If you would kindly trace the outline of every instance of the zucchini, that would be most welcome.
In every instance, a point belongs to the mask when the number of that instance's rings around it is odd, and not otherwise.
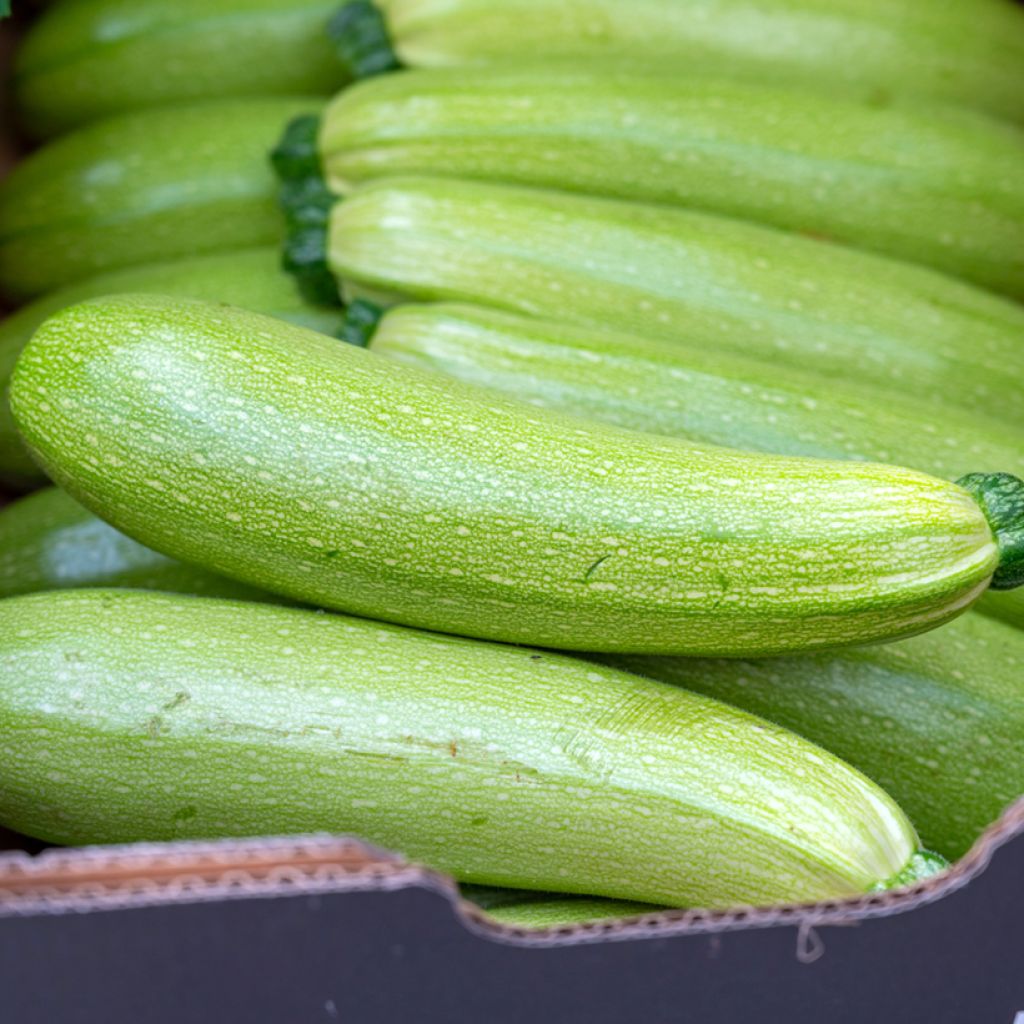
[[[1024,635],[1005,624],[970,613],[939,631],[889,645],[866,647],[833,654],[755,661],[622,657],[609,659],[615,665],[722,700],[797,732],[852,764],[892,794],[914,822],[925,844],[953,860],[961,857],[1009,804],[1024,794],[1024,703],[1021,699],[1024,664]]]
[[[265,155],[284,120],[320,106],[321,100],[287,98],[232,100],[129,114],[92,125],[49,144],[26,159],[0,184],[0,290],[15,298],[25,299],[109,270],[246,246],[279,242],[283,227],[274,197],[274,180]]]
[[[56,488],[47,488],[0,509],[0,598],[38,591],[92,587],[125,587],[254,600],[265,600],[267,595],[247,586],[170,559],[136,543],[84,509],[67,494]]]
[[[364,185],[330,210],[326,248],[327,264],[348,299],[458,301],[490,305],[514,312],[625,331],[747,356],[944,403],[957,405],[1024,425],[1024,361],[1020,357],[1024,307],[925,268],[706,213],[538,190],[434,178],[394,178]],[[291,252],[293,268],[314,275],[309,295],[323,295],[321,262],[315,252],[306,266],[307,235],[323,229],[303,227]]]
[[[564,61],[603,66],[625,65],[726,75],[763,84],[797,84],[814,90],[840,91],[885,104],[908,95],[972,106],[1024,122],[1024,14],[1008,0],[973,0],[969,3],[924,0],[674,0],[562,0],[555,6],[548,0],[412,0],[355,0],[338,16],[338,45],[353,74],[359,76],[401,63],[412,67],[465,66],[529,60],[547,64]]]
[[[965,110],[889,108],[736,81],[647,74],[613,74],[593,68],[566,71],[519,68],[421,71],[376,77],[343,92],[326,108],[318,139],[327,182],[339,193],[387,175],[423,174],[537,186],[696,208],[795,231],[923,264],[1015,297],[1024,295],[1024,130]]]
[[[359,301],[349,308],[341,333],[352,342],[372,346],[374,352],[421,368],[439,370],[468,382],[494,388],[539,407],[555,409],[627,428],[745,450],[826,458],[892,462],[951,480],[966,474],[972,465],[999,467],[1024,477],[1024,431],[980,414],[945,407],[939,416],[934,404],[906,395],[883,395],[856,384],[698,347],[514,315],[488,308],[449,304],[396,306],[385,312]],[[985,594],[980,610],[1024,627],[1024,592]]]
[[[28,595],[0,601],[0,736],[6,760],[0,783],[0,821],[26,834],[68,844],[329,831],[356,834],[467,881],[699,907],[810,901],[911,883],[941,868],[943,860],[920,851],[911,823],[880,788],[830,754],[793,734],[705,697],[563,656],[425,633],[363,620],[256,604],[141,592],[97,590]]]
[[[133,291],[177,295],[227,303],[251,309],[332,334],[343,321],[339,309],[314,306],[302,300],[291,277],[282,270],[276,247],[233,251],[116,271],[82,281],[42,297],[0,322],[0,483],[21,491],[45,478],[28,454],[17,433],[7,398],[10,375],[20,352],[37,327],[53,313],[91,297]]]
[[[183,300],[125,295],[71,307],[46,321],[22,354],[11,383],[12,408],[24,439],[54,480],[115,527],[160,552],[300,601],[439,631],[542,646],[623,652],[754,655],[870,642],[923,631],[956,616],[991,585],[1006,589],[1024,582],[1024,483],[1011,476],[967,477],[971,491],[909,470],[872,464],[754,455],[627,431],[531,408],[490,391],[399,364],[336,340],[252,313]]]
[[[29,28],[16,54],[14,86],[24,125],[36,136],[56,135],[97,119],[159,105],[238,96],[331,95],[346,79],[325,29],[338,0],[128,0],[79,0],[50,8]]]
[[[575,925],[608,922],[657,912],[663,908],[641,902],[582,897],[551,897],[541,900],[530,900],[504,904],[488,911],[490,917],[506,926],[533,930],[570,927]]]

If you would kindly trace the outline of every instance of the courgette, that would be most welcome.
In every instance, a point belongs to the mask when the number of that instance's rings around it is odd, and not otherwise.
[[[423,174],[545,187],[695,208],[791,230],[920,263],[1019,298],[1024,292],[1024,130],[1001,121],[957,109],[889,108],[736,81],[636,73],[618,74],[592,68],[564,70],[519,68],[420,71],[376,77],[340,93],[324,113],[318,144],[328,184],[342,195],[363,182],[398,174]]]
[[[942,868],[942,858],[921,852],[911,824],[886,794],[858,772],[798,736],[705,697],[567,657],[431,634],[355,619],[265,605],[129,591],[58,591],[7,599],[0,603],[0,738],[6,757],[0,784],[0,821],[26,834],[70,844],[326,831],[357,834],[468,881],[690,906],[785,903],[829,898],[914,882]]]
[[[46,488],[0,509],[0,598],[39,591],[93,587],[123,587],[262,601],[268,597],[255,589],[168,558],[142,546],[87,511],[70,496],[56,488]]]
[[[505,904],[488,911],[489,916],[505,926],[534,930],[569,927],[574,925],[606,922],[648,914],[656,913],[662,908],[646,903],[631,901],[581,897],[552,897],[541,900],[529,900]]]
[[[960,478],[974,465],[1002,468],[1024,477],[1024,431],[983,415],[945,407],[939,414],[934,404],[905,395],[880,394],[864,386],[698,347],[515,315],[484,307],[451,304],[401,305],[384,312],[360,301],[349,307],[341,333],[352,343],[372,346],[373,352],[422,368],[441,371],[470,383],[491,387],[538,407],[555,409],[626,428],[745,450],[823,458],[892,462],[948,479]],[[985,594],[979,609],[1024,628],[1024,591]]]
[[[24,439],[53,479],[112,525],[157,551],[300,601],[411,625],[485,638],[580,650],[755,655],[892,639],[938,626],[970,605],[990,585],[1008,589],[1024,581],[1024,483],[1009,475],[969,476],[970,491],[913,471],[880,465],[755,455],[636,433],[532,408],[487,390],[396,363],[354,346],[259,315],[185,300],[128,295],[82,304],[50,317],[23,352],[11,383],[12,408]]]
[[[925,844],[953,860],[961,857],[1009,804],[1024,794],[1024,705],[1021,682],[1024,671],[1024,635],[1008,625],[971,613],[933,633],[892,644],[860,648],[832,654],[756,661],[618,657],[611,660],[615,665],[710,696],[769,719],[814,741],[858,768],[888,791],[912,818]]]
[[[279,242],[284,227],[274,199],[275,183],[266,155],[284,120],[319,107],[321,100],[286,98],[231,100],[128,114],[92,125],[51,143],[24,160],[0,185],[0,291],[24,299],[114,269],[241,247]]]
[[[92,297],[133,291],[175,295],[228,303],[264,313],[328,333],[337,332],[343,319],[338,308],[318,307],[302,300],[290,275],[282,271],[276,247],[239,250],[116,271],[79,282],[38,299],[0,322],[0,482],[19,491],[45,478],[22,444],[9,408],[8,385],[17,357],[35,329],[54,312]]]
[[[130,0],[78,0],[49,8],[27,31],[16,54],[14,86],[24,125],[36,136],[56,135],[97,119],[157,105],[236,96],[331,95],[346,79],[325,28],[338,0]]]
[[[1024,14],[1008,0],[937,3],[933,0],[684,0],[562,0],[555,6],[548,0],[411,0],[354,0],[339,14],[336,27],[340,49],[354,75],[371,74],[400,62],[413,67],[461,66],[525,61],[549,64],[562,61],[610,66],[662,67],[691,74],[702,71],[767,84],[797,84],[811,89],[844,92],[885,104],[907,95],[973,106],[1019,121],[1024,120]]]
[[[965,407],[1024,425],[1024,361],[1020,357],[1024,307],[925,268],[751,224],[704,213],[534,189],[433,178],[393,178],[363,186],[329,210],[325,262],[348,298],[466,301],[531,315],[615,329],[747,356]],[[324,229],[300,227],[291,254],[294,269],[314,275],[309,294],[323,296],[323,264],[315,250],[307,263],[308,236]]]

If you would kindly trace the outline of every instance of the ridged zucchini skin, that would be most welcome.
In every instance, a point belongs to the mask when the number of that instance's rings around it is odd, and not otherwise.
[[[328,261],[347,298],[465,302],[698,345],[942,401],[1024,425],[1024,361],[1020,357],[1024,307],[925,268],[705,213],[541,190],[431,178],[393,178],[365,185],[332,208],[328,230]]]
[[[816,93],[766,88],[763,84],[590,69],[554,70],[518,68],[418,71],[376,77],[340,93],[324,112],[319,145],[327,181],[338,194],[387,175],[423,174],[551,188],[700,209],[810,235],[926,265],[1014,297],[1024,295],[1024,132],[1014,125],[958,109],[903,109],[840,101]]]
[[[92,297],[127,292],[147,292],[223,302],[271,315],[316,330],[334,334],[340,327],[343,317],[337,308],[313,306],[303,300],[292,277],[282,270],[277,246],[230,251],[175,261],[143,265],[98,276],[52,292],[0,321],[0,482],[17,491],[38,483],[46,477],[28,454],[18,434],[8,402],[9,379],[20,352],[38,326],[51,314]]]
[[[937,860],[918,852],[914,829],[893,801],[866,778],[815,745],[736,710],[679,689],[554,654],[487,644],[332,615],[253,604],[128,591],[64,591],[0,601],[0,725],[6,764],[0,782],[0,821],[27,834],[68,844],[325,831],[360,835],[468,881],[693,906],[794,902],[868,891],[909,869],[918,876],[935,871]]]
[[[222,101],[128,114],[91,125],[49,144],[18,165],[0,186],[0,291],[23,300],[113,269],[280,241],[283,229],[267,152],[287,119],[320,106],[321,99],[265,98]]]
[[[984,616],[968,614],[936,632],[892,644],[860,648],[827,655],[757,661],[616,657],[610,663],[711,696],[769,719],[814,741],[857,767],[893,795],[914,822],[925,844],[952,860],[962,856],[1002,811],[1024,793],[1024,702],[1021,698],[1024,673],[1024,637],[1019,630]]]
[[[394,51],[403,64],[414,67],[463,66],[530,60],[546,64],[562,60],[592,64],[628,63],[645,69],[660,66],[690,74],[701,71],[764,83],[797,84],[816,90],[841,91],[883,102],[909,95],[978,107],[1014,120],[1024,120],[1024,15],[1008,0],[977,0],[971,3],[937,3],[932,0],[663,0],[563,0],[554,6],[547,0],[377,0],[386,27],[378,46]],[[373,20],[374,6],[360,2],[351,5]]]
[[[90,513],[58,488],[46,488],[0,509],[0,598],[46,590],[100,587],[124,587],[246,600],[267,600],[269,596],[255,589],[168,558],[142,546]]]
[[[255,314],[183,300],[126,296],[90,302],[56,314],[40,328],[21,356],[12,383],[12,408],[24,439],[53,479],[112,525],[155,550],[297,600],[409,625],[497,640],[573,649],[656,653],[765,654],[893,639],[940,625],[978,598],[1002,565],[992,529],[976,501],[962,488],[912,471],[880,465],[753,455],[631,432],[539,410],[438,374],[419,371],[350,345]]]
[[[160,105],[237,96],[331,95],[346,79],[325,30],[338,0],[129,0],[81,0],[51,7],[29,28],[16,55],[14,84],[23,124],[37,137],[65,132],[97,119]]]

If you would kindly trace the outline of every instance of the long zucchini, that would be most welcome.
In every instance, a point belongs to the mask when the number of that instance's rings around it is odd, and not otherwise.
[[[31,459],[17,433],[7,397],[10,376],[20,352],[38,326],[51,314],[91,297],[127,292],[143,292],[182,296],[237,305],[329,333],[338,331],[343,318],[336,308],[314,306],[302,300],[291,276],[282,271],[276,247],[233,251],[122,270],[87,279],[39,299],[0,322],[0,483],[20,490],[45,478]]]
[[[338,19],[338,42],[354,75],[369,74],[400,62],[413,67],[462,66],[496,63],[569,61],[610,66],[618,64],[727,75],[760,83],[797,84],[813,89],[846,92],[884,104],[895,98],[914,96],[975,106],[1018,121],[1024,120],[1024,14],[1009,0],[975,0],[965,3],[922,0],[681,0],[524,0],[376,0],[354,0]]]
[[[262,601],[268,596],[245,585],[170,559],[137,543],[93,515],[58,488],[47,488],[0,509],[0,598],[39,591],[93,587],[122,587]]]
[[[441,179],[397,178],[367,184],[333,207],[327,228],[326,262],[348,298],[470,301],[515,312],[626,331],[736,353],[943,402],[950,402],[1024,425],[1024,361],[1020,357],[1024,307],[930,270],[775,230],[703,213],[540,190]],[[292,251],[293,265],[317,281],[310,294],[323,295],[323,264],[307,238],[323,229],[302,227]]]
[[[894,644],[867,647],[825,655],[755,661],[619,657],[610,660],[616,665],[717,698],[789,728],[835,753],[875,780],[901,803],[927,845],[953,860],[961,856],[1010,803],[1024,794],[1024,703],[1023,698],[1024,638],[1018,630],[982,616],[969,614],[941,630]]]
[[[924,264],[1018,298],[1024,291],[1024,131],[1000,121],[959,110],[881,107],[835,100],[822,95],[728,80],[576,69],[517,68],[422,71],[376,77],[341,93],[325,111],[318,141],[326,177],[337,193],[386,175],[423,174],[546,187],[702,209],[816,236]]]
[[[1024,483],[1008,475],[965,477],[968,490],[912,471],[879,465],[754,455],[635,433],[531,408],[493,392],[409,367],[264,316],[191,301],[125,296],[75,306],[47,320],[24,351],[11,384],[12,407],[24,439],[53,478],[91,510],[148,547],[253,585],[321,606],[463,635],[573,649],[655,653],[764,654],[890,639],[935,627],[963,610],[990,585],[1007,589],[1024,582]]]
[[[264,605],[138,592],[59,591],[0,601],[0,736],[6,757],[0,783],[0,820],[19,831],[64,844],[323,831],[356,833],[472,882],[592,894],[671,905],[716,906],[817,900],[912,882],[942,867],[941,858],[920,852],[912,825],[883,791],[835,757],[790,733],[706,697],[562,656],[436,635],[355,619]]]
[[[422,368],[439,370],[473,384],[494,388],[536,406],[559,410],[626,428],[745,450],[823,458],[892,462],[948,479],[960,478],[974,465],[1000,468],[1024,477],[1024,431],[977,413],[969,413],[904,396],[883,395],[862,386],[693,346],[514,315],[485,307],[445,304],[396,306],[384,313],[360,301],[349,308],[341,333],[352,342],[371,346],[376,353]],[[1024,628],[1024,591],[985,594],[979,609]]]
[[[96,119],[159,105],[235,96],[330,95],[346,78],[325,29],[338,0],[145,0],[78,0],[74,3],[54,5],[29,28],[16,55],[14,85],[24,125],[37,137],[61,133]]]
[[[92,125],[51,143],[22,162],[0,185],[0,291],[24,299],[113,269],[246,246],[279,242],[283,227],[274,197],[275,184],[266,155],[284,120],[319,107],[321,100],[287,98],[232,100],[129,114]]]

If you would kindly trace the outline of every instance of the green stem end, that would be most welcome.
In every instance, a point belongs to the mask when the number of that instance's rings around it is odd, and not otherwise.
[[[338,338],[355,346],[367,348],[384,313],[383,308],[365,299],[356,299],[350,303],[346,309],[343,321],[337,333]]]
[[[957,483],[974,497],[983,511],[995,536],[999,552],[999,565],[993,576],[991,586],[992,590],[1008,590],[1024,586],[1024,481],[1008,473],[975,473],[963,477]]]
[[[875,885],[870,891],[879,892],[909,887],[947,870],[950,866],[949,862],[939,854],[925,850],[919,850],[910,859],[903,869],[888,879]]]
[[[300,291],[306,300],[317,305],[338,306],[340,302],[337,284],[328,262],[328,230],[331,210],[340,199],[328,189],[321,170],[318,143],[320,119],[317,115],[304,115],[290,122],[277,146],[271,151],[271,162],[279,181],[279,201],[286,220],[287,230],[283,253],[283,265],[295,278]]]
[[[360,79],[395,70],[401,66],[393,47],[383,15],[375,5],[367,0],[352,0],[340,8],[330,20],[327,27],[327,32],[342,65],[352,78]]]

